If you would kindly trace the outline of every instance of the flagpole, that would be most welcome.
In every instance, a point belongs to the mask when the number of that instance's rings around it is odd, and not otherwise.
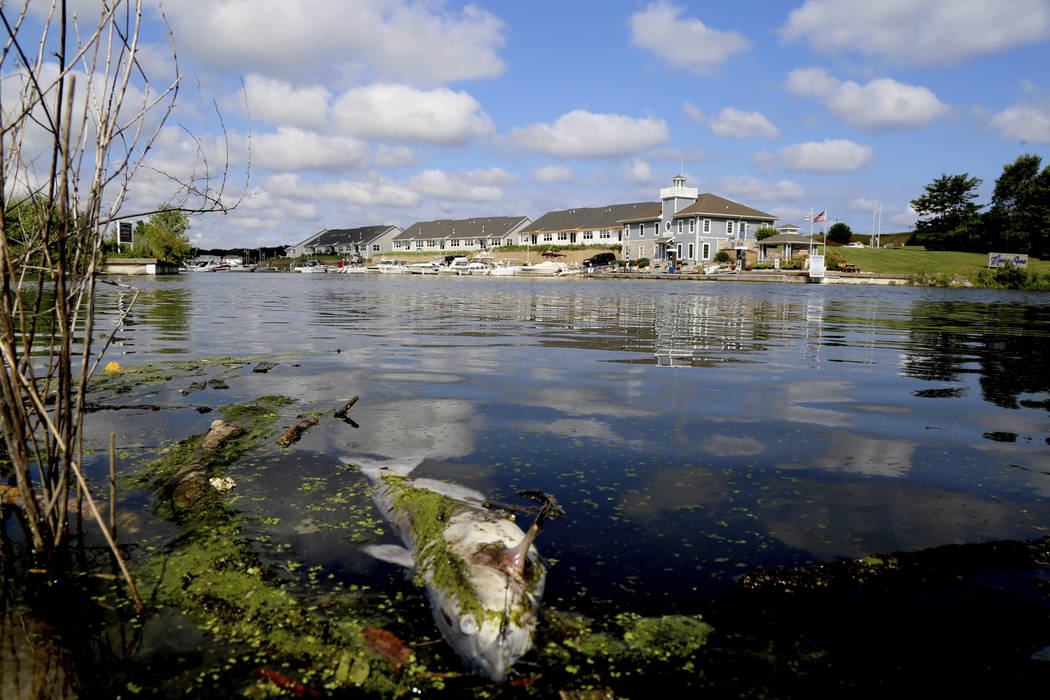
[[[826,243],[828,224],[828,220],[827,211],[825,208],[824,213],[824,249],[823,254],[827,255],[826,247]]]

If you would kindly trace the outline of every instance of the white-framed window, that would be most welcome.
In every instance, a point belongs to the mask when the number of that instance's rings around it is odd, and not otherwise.
[[[450,241],[450,245],[452,248],[456,248],[460,247],[460,240],[458,239],[451,239]]]
[[[553,241],[553,234],[548,232],[543,234],[542,239],[545,242],[549,242]]]
[[[607,230],[603,230],[599,232],[599,238],[602,239],[610,239],[611,237],[611,231]]]
[[[670,232],[671,228],[671,221],[669,220],[665,222],[665,231]]]
[[[694,218],[690,218],[689,221],[689,233],[694,233],[695,229],[695,225],[696,219]]]
[[[711,220],[709,219],[704,219],[703,224],[703,233],[710,233],[711,229]]]
[[[466,239],[466,241],[465,245],[468,247],[473,247],[477,244],[475,239]]]
[[[381,248],[380,244],[377,243],[372,245],[372,248],[373,252],[380,252]]]
[[[727,235],[732,235],[734,231],[733,221],[727,221],[726,224],[726,229]]]
[[[639,235],[640,237],[644,237],[645,233],[645,224],[640,222],[639,227]]]
[[[707,241],[702,244],[702,259],[706,260],[710,260],[710,245]]]
[[[519,244],[527,244],[529,241],[529,236],[527,235],[520,235],[519,238]]]
[[[684,224],[683,220],[679,219],[677,222],[677,230],[678,234],[682,234],[684,230]]]
[[[622,230],[623,234],[629,237],[629,224],[624,224]]]
[[[436,241],[432,239],[428,239],[426,242],[426,247],[436,247],[437,243]]]
[[[688,246],[688,258],[690,259],[694,259],[694,244],[690,243]]]
[[[422,250],[423,246],[423,242],[421,241],[415,241],[416,245],[415,246],[416,250]]]
[[[593,232],[584,232],[582,235],[582,239],[585,240],[592,240],[593,238]]]
[[[676,258],[677,260],[681,260],[682,256],[682,244],[678,243],[676,247]]]
[[[560,232],[557,234],[557,238],[559,241],[563,241],[568,240],[568,234],[565,232]]]
[[[741,220],[739,227],[739,233],[741,238],[747,237],[746,236],[748,228],[748,223]]]

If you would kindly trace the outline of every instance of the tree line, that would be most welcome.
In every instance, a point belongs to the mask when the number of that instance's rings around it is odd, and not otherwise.
[[[967,173],[950,175],[944,174],[926,186],[923,195],[910,202],[919,217],[908,245],[921,245],[930,250],[953,250],[957,251],[1023,253],[1042,259],[1050,258],[1050,165],[1041,168],[1041,157],[1026,153],[1005,166],[997,181],[987,208],[976,201],[982,180]]]

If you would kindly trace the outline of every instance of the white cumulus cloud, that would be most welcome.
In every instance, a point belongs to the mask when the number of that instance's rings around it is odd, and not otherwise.
[[[792,10],[780,32],[786,41],[805,40],[815,50],[832,53],[851,51],[884,57],[904,65],[953,65],[975,57],[1050,38],[1050,4],[1045,0],[1011,0],[1007,3],[984,0],[897,0],[878,2],[863,0],[806,0],[801,7]]]
[[[291,127],[279,127],[276,133],[269,133],[255,136],[253,140],[254,160],[260,166],[277,170],[297,170],[301,169],[338,170],[357,167],[362,164],[369,152],[368,146],[358,139],[344,136],[330,136]]]
[[[477,100],[465,92],[456,92],[446,88],[423,90],[404,85],[390,84],[376,84],[350,89],[340,95],[333,106],[334,120],[337,126],[356,136],[389,141],[416,142],[444,145],[463,145],[475,137],[490,134],[494,128],[491,120],[481,109]]]
[[[326,88],[317,85],[297,86],[285,81],[255,74],[245,77],[245,89],[249,108],[254,119],[287,126],[314,129],[321,129],[327,125],[329,109],[332,95]]]
[[[1046,107],[1040,108],[1029,105],[1014,105],[994,115],[989,124],[989,128],[999,131],[1007,139],[1040,143],[1050,143],[1050,108]]]
[[[751,49],[752,42],[736,32],[712,29],[698,19],[679,18],[684,9],[661,1],[649,4],[643,11],[634,13],[630,18],[631,38],[633,44],[656,54],[673,66],[686,68],[696,73],[708,73],[735,53]]]
[[[581,110],[575,110],[562,116],[552,124],[539,123],[511,130],[510,137],[515,143],[531,150],[552,155],[567,157],[603,157],[627,155],[648,148],[666,143],[671,139],[666,121],[654,117],[636,118],[613,114],[596,114]]]
[[[541,183],[553,183],[568,182],[572,180],[575,175],[574,171],[570,166],[552,165],[548,165],[533,170],[532,175],[535,181]]]
[[[644,184],[650,182],[652,178],[652,173],[650,165],[638,158],[634,158],[622,164],[621,169],[626,179],[630,182],[638,184]]]
[[[412,207],[419,203],[421,196],[401,185],[381,180],[373,181],[354,181],[346,180],[315,182],[306,182],[299,174],[288,173],[268,177],[262,187],[274,195],[304,201],[329,200],[357,205],[386,205],[398,207]]]
[[[498,76],[505,68],[497,52],[503,45],[503,21],[475,5],[467,5],[460,11],[444,8],[445,2],[417,2],[410,0],[302,0],[223,0],[219,2],[164,2],[163,8],[179,39],[179,48],[204,64],[245,73],[251,71],[299,78],[330,70],[337,74],[366,64],[374,74],[369,77],[421,85],[438,85],[449,81]]]
[[[805,195],[804,187],[790,180],[780,180],[776,182],[766,182],[758,178],[746,176],[728,176],[720,179],[718,191],[732,198],[736,198],[743,201],[778,202],[801,200]]]
[[[771,157],[761,153],[756,160],[762,166],[822,174],[854,172],[866,166],[874,157],[873,149],[869,146],[858,144],[848,140],[825,139],[824,141],[795,144],[784,147]]]
[[[428,169],[409,178],[407,184],[411,189],[423,195],[440,199],[450,200],[483,201],[499,201],[502,197],[501,187],[471,182],[472,177],[450,173],[436,169]]]
[[[717,135],[726,138],[741,139],[754,138],[775,139],[780,137],[780,131],[763,115],[757,111],[747,112],[730,107],[726,107],[719,113],[718,117],[712,119],[709,126],[712,132]]]
[[[949,108],[928,88],[904,84],[889,78],[878,78],[861,85],[853,81],[840,81],[819,68],[793,70],[787,76],[786,87],[797,94],[821,99],[838,119],[859,128],[869,130],[884,130],[900,128],[918,128],[928,125],[948,112]]]

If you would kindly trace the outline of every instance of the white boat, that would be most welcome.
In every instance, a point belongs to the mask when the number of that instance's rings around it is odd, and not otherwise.
[[[330,270],[328,266],[316,260],[310,260],[305,263],[294,268],[294,271],[302,273],[312,274],[317,273],[326,273]]]
[[[566,276],[581,273],[580,269],[570,267],[567,263],[554,261],[546,261],[532,265],[521,266],[518,270],[514,272],[514,276],[525,276],[548,277]]]
[[[489,275],[494,266],[492,266],[482,261],[472,260],[458,270],[458,275]]]
[[[254,272],[257,267],[253,264],[228,264],[228,271],[233,272]]]
[[[407,271],[412,274],[438,274],[440,267],[440,263],[434,260],[427,262],[418,262],[407,265]]]
[[[337,273],[346,274],[362,274],[375,272],[377,270],[371,269],[361,264],[355,265],[351,264],[349,265],[345,264],[336,270]]]
[[[496,263],[489,271],[489,276],[514,276],[522,267],[517,261],[501,260]]]
[[[469,258],[462,256],[457,256],[439,269],[439,272],[443,274],[457,274],[469,264]]]
[[[192,263],[186,266],[186,272],[214,272],[222,269],[229,270],[229,265],[224,266],[213,260],[205,260]]]
[[[377,271],[384,274],[403,274],[408,272],[408,267],[403,261],[395,260],[384,260],[379,261],[376,266]]]

